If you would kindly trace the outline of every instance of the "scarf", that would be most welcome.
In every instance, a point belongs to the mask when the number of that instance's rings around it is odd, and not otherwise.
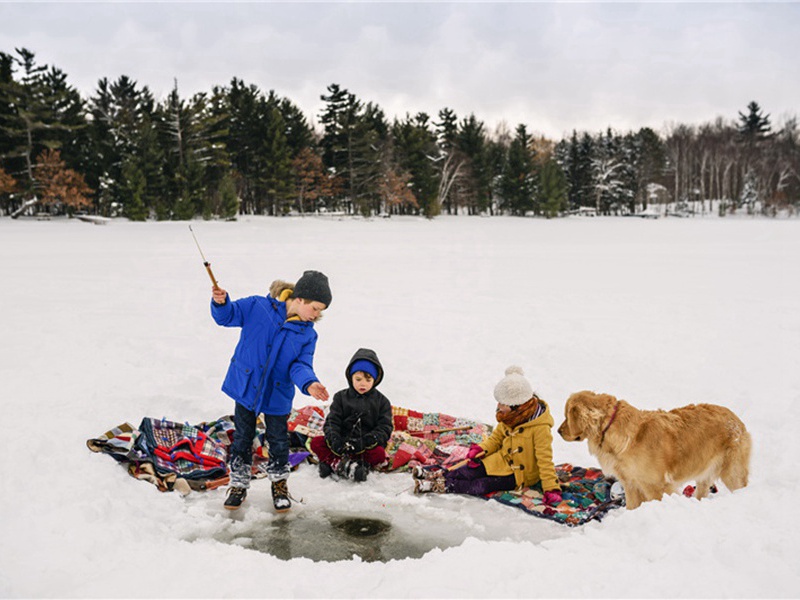
[[[501,414],[500,412],[496,412],[496,418],[498,422],[505,424],[508,428],[513,428],[521,424],[538,417],[544,412],[544,405],[539,402],[538,396],[535,393],[532,398],[523,404],[513,407],[511,411],[505,414]]]

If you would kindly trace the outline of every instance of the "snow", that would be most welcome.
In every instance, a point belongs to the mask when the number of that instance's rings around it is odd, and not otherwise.
[[[131,223],[118,219],[101,228],[65,218],[46,221],[0,219],[4,321],[0,359],[5,424],[0,450],[0,597],[442,597],[796,597],[800,585],[796,470],[800,405],[799,221],[750,218],[634,219],[395,218],[374,220],[246,217],[234,223],[194,221],[193,228],[219,282],[235,297],[265,292],[273,278],[295,279],[309,267],[329,274],[335,299],[318,327],[317,373],[331,392],[343,387],[346,361],[360,345],[376,349],[387,371],[381,389],[396,405],[492,421],[492,389],[508,365],[519,363],[560,424],[567,395],[582,388],[612,393],[642,408],[670,408],[698,401],[724,404],[740,415],[755,439],[749,487],[701,501],[674,496],[573,529],[531,517],[513,508],[468,497],[412,494],[409,474],[372,475],[364,485],[321,479],[305,464],[288,480],[291,493],[305,501],[285,516],[272,513],[268,481],[255,481],[244,508],[232,514],[222,509],[223,489],[182,498],[133,479],[110,458],[89,452],[84,442],[127,420],[136,426],[144,415],[198,423],[232,412],[233,404],[219,389],[239,331],[216,327],[209,316],[210,283],[186,223]],[[391,523],[385,548],[417,558],[386,560],[390,555],[342,559],[342,536],[330,537],[338,519],[360,516]],[[596,467],[584,443],[567,443],[555,435],[555,461]],[[309,543],[335,560],[281,559],[305,552]],[[296,407],[316,402],[298,393]]]

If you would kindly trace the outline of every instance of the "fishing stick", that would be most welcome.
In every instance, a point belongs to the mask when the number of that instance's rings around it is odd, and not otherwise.
[[[195,242],[203,260],[203,263],[213,284],[213,289],[220,289],[212,271],[210,263],[206,259],[204,255],[197,239],[192,229],[191,225],[189,225],[190,232],[191,232]]]
[[[412,436],[417,437],[423,437],[427,435],[436,435],[444,433],[469,430],[472,429],[472,426],[461,426],[457,427],[427,430],[419,431],[411,431],[407,432]]]
[[[448,471],[452,471],[464,466],[471,461],[475,459],[485,457],[485,451],[478,454],[471,459],[465,459],[456,463],[444,468]]]

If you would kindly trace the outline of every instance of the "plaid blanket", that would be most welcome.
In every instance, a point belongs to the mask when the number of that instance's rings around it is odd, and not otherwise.
[[[130,475],[154,484],[162,491],[171,491],[182,479],[193,490],[206,490],[226,484],[228,479],[227,463],[235,429],[233,417],[228,415],[209,422],[202,422],[195,425],[145,417],[137,428],[126,422],[113,428],[101,435],[87,440],[87,447],[94,452],[106,454],[127,466]],[[252,473],[254,478],[265,478],[268,459],[268,453],[265,443],[265,427],[263,419],[259,416],[253,446]],[[310,454],[304,451],[290,453],[290,466],[296,466]]]
[[[162,419],[144,418],[141,423],[139,429],[141,433],[137,440],[144,451],[148,453],[157,473],[164,474],[174,473],[185,479],[215,479],[226,475],[226,462],[227,450],[221,441],[211,437],[201,428],[186,423],[182,424]]]
[[[487,496],[490,499],[519,508],[534,516],[551,520],[572,527],[581,525],[593,519],[599,520],[609,511],[624,505],[622,500],[611,498],[610,489],[614,479],[606,476],[598,469],[578,467],[565,463],[556,465],[556,472],[561,484],[563,501],[557,506],[551,507],[544,504],[541,486],[528,487],[513,491],[496,492]]]

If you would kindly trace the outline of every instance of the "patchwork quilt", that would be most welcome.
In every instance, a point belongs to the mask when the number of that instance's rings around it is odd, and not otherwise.
[[[550,507],[543,503],[543,493],[540,485],[524,488],[520,490],[497,492],[489,495],[488,498],[510,506],[517,507],[534,516],[551,520],[572,527],[581,525],[593,519],[599,520],[610,510],[624,506],[623,499],[612,499],[610,489],[615,479],[605,476],[601,470],[597,469],[579,467],[565,463],[556,465],[556,472],[562,488],[563,501],[558,506]]]
[[[401,407],[392,406],[394,429],[386,449],[389,460],[383,471],[405,471],[417,465],[437,465],[448,466],[464,459],[470,445],[478,442],[491,433],[491,426],[476,421],[455,417],[441,413],[425,413]],[[323,435],[323,427],[325,416],[323,409],[318,406],[307,406],[291,412],[288,425],[290,432],[309,438]]]

